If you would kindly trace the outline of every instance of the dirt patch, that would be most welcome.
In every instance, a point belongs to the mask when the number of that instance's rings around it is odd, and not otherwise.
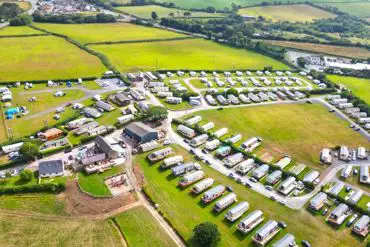
[[[261,160],[265,162],[269,162],[273,161],[274,157],[273,155],[267,152],[263,153],[260,157]]]
[[[138,186],[142,187],[145,183],[145,177],[143,172],[138,164],[135,164],[133,167],[133,172],[135,176],[137,183]]]
[[[97,215],[111,212],[117,209],[130,204],[136,201],[136,200],[132,193],[127,193],[123,195],[116,196],[112,198],[94,198],[81,192],[79,188],[76,180],[67,181],[65,193],[62,194],[66,202],[66,210],[69,214],[74,215]]]

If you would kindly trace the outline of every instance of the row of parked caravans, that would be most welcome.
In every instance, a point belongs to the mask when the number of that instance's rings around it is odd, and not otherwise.
[[[327,95],[327,100],[333,105],[339,109],[343,110],[344,112],[353,118],[357,119],[358,123],[363,124],[366,129],[370,129],[370,116],[369,118],[366,112],[361,112],[361,109],[358,107],[354,107],[354,105],[353,104],[349,102],[349,100],[345,98],[341,98],[341,96],[339,95]]]
[[[218,78],[219,77],[214,77],[213,80],[215,84],[219,87],[223,87],[227,84],[228,84],[233,87],[236,86],[237,82],[240,82],[243,87],[247,87],[249,84],[249,80],[256,87],[262,87],[263,85],[267,86],[271,86],[272,84],[271,80],[265,77],[256,78],[252,77],[248,79],[240,77],[237,77],[235,82],[232,78],[226,78],[226,83]],[[293,84],[297,84],[298,86],[302,86],[303,84],[299,78],[295,77],[287,78],[289,77],[275,77],[274,80],[275,85],[280,85],[284,84],[288,86],[293,86]],[[210,88],[214,87],[213,86],[213,82],[211,81],[207,78],[201,78],[200,81],[205,84]]]

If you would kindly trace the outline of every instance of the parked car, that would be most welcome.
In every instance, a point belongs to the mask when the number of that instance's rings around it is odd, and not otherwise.
[[[356,215],[355,213],[346,224],[347,227],[350,227],[358,217],[357,213]]]
[[[228,185],[227,187],[226,185],[226,189],[230,192],[233,192],[233,188],[232,187]]]
[[[324,216],[328,213],[329,209],[328,211],[328,208],[326,208],[322,211],[321,215]]]
[[[250,180],[250,181],[255,183],[258,182],[256,178],[252,177],[248,179]]]
[[[277,201],[277,198],[274,196],[270,196],[270,199],[273,201]]]
[[[303,242],[301,242],[304,247],[311,247],[311,245],[308,241],[304,240],[301,241]]]
[[[251,184],[247,181],[246,183],[245,181],[245,186],[249,188],[252,188],[252,184]]]
[[[273,189],[273,187],[269,185],[266,185],[265,187],[268,191],[272,191]]]
[[[287,224],[283,221],[279,221],[278,224],[281,228],[285,229],[287,226]]]

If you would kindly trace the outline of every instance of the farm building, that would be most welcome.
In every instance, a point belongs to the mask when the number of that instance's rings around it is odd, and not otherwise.
[[[327,196],[324,192],[319,192],[318,194],[311,199],[309,204],[308,206],[309,208],[315,210],[313,211],[318,211],[324,206],[327,201],[328,197]]]
[[[369,229],[370,217],[367,215],[363,215],[355,224],[352,230],[355,233],[361,236],[366,237],[368,235]]]
[[[349,215],[347,212],[348,212],[349,208],[346,204],[342,203],[341,203],[332,211],[327,219],[330,222],[337,225],[341,225]]]
[[[52,129],[49,129],[44,132],[38,134],[38,135],[42,141],[47,141],[54,140],[58,138],[63,136],[63,131],[59,130],[61,129],[54,128],[50,128]]]
[[[61,160],[50,160],[46,161],[43,161],[39,162],[38,166],[39,168],[39,177],[43,178],[46,177],[50,177],[63,176],[64,174],[64,170],[63,161]]]
[[[2,149],[3,153],[7,154],[13,152],[19,151],[23,144],[24,144],[23,142],[19,142],[19,143],[12,144],[5,146],[2,147]]]
[[[278,227],[278,222],[273,220],[269,220],[268,222],[259,229],[257,230],[256,234],[252,238],[254,242],[258,245],[263,246],[273,238],[280,230],[279,225]]]
[[[272,247],[292,247],[297,246],[295,239],[295,237],[291,234],[289,233],[287,234],[272,245]]]
[[[121,145],[112,139],[110,138],[106,138],[99,136],[98,135],[95,139],[95,143],[96,147],[106,154],[108,158],[113,159],[121,158],[125,156],[126,156],[127,152],[126,149],[122,148]]]
[[[159,135],[158,131],[140,122],[133,122],[126,126],[123,132],[126,135],[131,138],[137,139],[136,140],[141,143],[144,143],[158,139]]]
[[[237,229],[243,233],[244,234],[246,234],[250,232],[251,231],[264,220],[263,213],[263,212],[259,210],[255,210],[240,221],[241,222],[237,225]]]

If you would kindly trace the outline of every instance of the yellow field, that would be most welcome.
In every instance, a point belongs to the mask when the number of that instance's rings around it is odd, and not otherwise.
[[[262,16],[273,21],[282,21],[301,22],[312,21],[315,19],[331,18],[335,17],[335,15],[323,10],[304,4],[296,4],[294,5],[289,5],[263,6],[255,7],[240,9],[238,13],[241,15],[246,15],[253,16],[257,17]]]
[[[0,29],[0,36],[24,35],[35,34],[41,34],[43,33],[39,31],[34,29],[27,26],[7,26],[9,27],[1,28]]]

